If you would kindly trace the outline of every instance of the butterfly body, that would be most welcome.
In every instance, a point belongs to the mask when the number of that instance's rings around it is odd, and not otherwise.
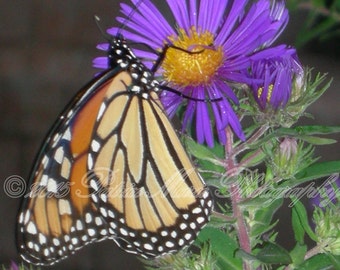
[[[87,244],[106,239],[112,239],[124,250],[147,258],[151,258],[176,251],[192,243],[199,231],[208,221],[212,206],[212,201],[207,188],[187,155],[158,98],[159,87],[151,72],[130,50],[121,36],[112,37],[108,50],[110,69],[88,83],[73,99],[55,123],[46,138],[36,159],[29,181],[30,193],[24,198],[18,219],[18,247],[22,258],[31,263],[41,265],[50,265],[65,258]]]

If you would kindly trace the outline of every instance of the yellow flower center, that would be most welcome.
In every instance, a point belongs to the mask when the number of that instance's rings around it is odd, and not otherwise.
[[[223,51],[221,45],[217,48],[212,47],[214,40],[213,34],[207,31],[203,33],[198,32],[195,27],[191,27],[188,35],[184,29],[179,29],[179,36],[170,36],[169,39],[176,48],[170,47],[167,52],[164,60],[162,64],[164,71],[163,75],[166,80],[174,84],[184,87],[190,85],[194,86],[201,85],[206,85],[210,83],[219,68],[223,62]],[[185,50],[183,51],[177,48]]]
[[[268,86],[268,91],[266,99],[268,103],[269,101],[270,103],[273,87],[275,86],[272,84]],[[262,95],[263,91],[263,87],[260,87],[258,90],[258,97],[259,99]]]

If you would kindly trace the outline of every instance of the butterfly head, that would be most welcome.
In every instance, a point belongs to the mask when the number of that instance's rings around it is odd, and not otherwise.
[[[110,68],[114,68],[119,67],[124,69],[128,67],[132,62],[138,62],[138,60],[132,51],[128,46],[124,37],[120,34],[111,37],[109,41],[108,55],[109,63],[108,63]]]
[[[108,56],[108,65],[110,69],[119,68],[123,70],[127,70],[131,76],[132,80],[131,86],[127,89],[131,93],[138,94],[143,93],[142,97],[147,98],[148,94],[151,90],[155,91],[159,91],[158,86],[158,82],[154,80],[154,76],[152,72],[138,59],[128,45],[125,38],[119,33],[114,36],[110,36],[109,42],[109,46],[107,54]]]

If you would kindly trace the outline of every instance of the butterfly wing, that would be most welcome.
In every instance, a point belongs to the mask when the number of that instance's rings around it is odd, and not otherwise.
[[[93,190],[91,194],[92,198],[109,224],[109,230],[120,247],[129,252],[138,254],[148,258],[179,250],[193,241],[200,230],[207,222],[211,211],[212,203],[205,185],[189,159],[174,129],[162,108],[156,93],[151,90],[146,96],[138,94],[128,94],[122,95],[115,85],[111,84],[97,120],[89,155],[88,168],[91,172],[90,185]],[[132,79],[129,74],[122,72],[120,81],[129,88],[133,88]]]
[[[18,232],[17,236],[19,252],[26,261],[36,264],[52,264],[66,257],[78,249],[91,242],[105,239],[108,234],[107,224],[98,211],[96,205],[90,200],[87,176],[87,155],[92,137],[92,133],[102,100],[107,90],[107,84],[115,78],[116,71],[111,70],[99,78],[95,79],[81,90],[61,115],[49,133],[36,160],[29,182],[30,192],[24,199],[18,219]],[[125,86],[120,89],[125,92]]]
[[[109,237],[115,240],[118,245],[126,251],[147,257],[153,257],[178,250],[192,242],[201,228],[207,223],[212,206],[208,190],[184,150],[154,91],[147,93],[134,93],[128,90],[135,87],[130,73],[113,69],[91,83],[77,96],[62,115],[50,133],[38,157],[30,182],[32,190],[25,200],[19,217],[18,234],[19,249],[24,259],[34,264],[52,264],[62,259],[88,243],[105,239]]]

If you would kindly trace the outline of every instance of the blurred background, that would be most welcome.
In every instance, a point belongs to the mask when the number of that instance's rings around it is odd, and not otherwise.
[[[18,0],[12,1],[0,0],[0,149],[0,264],[9,265],[11,260],[19,261],[15,246],[15,225],[20,199],[10,198],[4,192],[2,185],[6,178],[15,175],[27,179],[33,160],[44,137],[59,113],[73,96],[97,71],[91,67],[92,59],[102,53],[95,49],[96,44],[104,41],[93,20],[93,14],[101,16],[104,27],[117,25],[114,20],[119,10],[119,0],[82,0],[54,1]],[[340,41],[339,36],[328,34],[339,31],[339,24],[325,29],[325,31],[313,36],[307,41],[301,38],[306,32],[304,22],[310,21],[312,26],[324,24],[328,15],[321,12],[325,17],[316,16],[312,22],[309,15],[308,6],[294,10],[290,22],[279,43],[294,44],[297,40],[301,46],[298,50],[300,59],[304,66],[314,67],[315,72],[328,73],[328,79],[333,78],[332,86],[317,103],[311,106],[308,112],[314,115],[315,119],[304,119],[303,124],[340,125],[340,75]],[[47,269],[142,269],[138,260],[133,256],[121,251],[111,240],[85,247],[67,260]],[[316,154],[326,161],[340,159],[339,144],[317,148]],[[280,218],[281,233],[279,237],[283,245],[290,249],[289,240],[293,233],[284,230],[286,219],[290,214],[289,209]],[[339,135],[331,137],[335,139],[340,139]]]

